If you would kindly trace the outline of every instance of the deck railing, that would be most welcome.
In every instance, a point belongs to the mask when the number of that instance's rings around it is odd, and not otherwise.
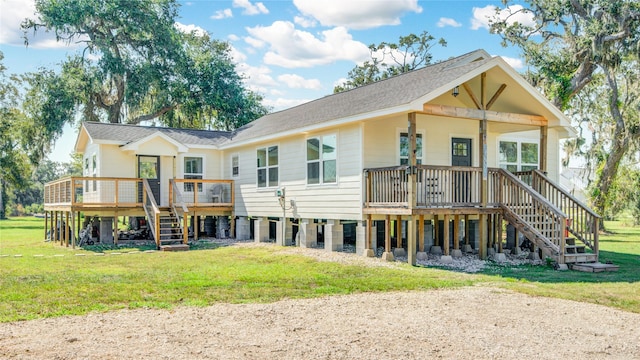
[[[170,198],[172,202],[184,204],[187,208],[210,207],[233,207],[234,197],[234,182],[231,180],[217,180],[195,179],[174,179],[175,185],[170,187]]]
[[[599,241],[598,237],[599,233],[599,228],[600,216],[565,190],[555,184],[539,170],[515,173],[519,178],[524,181],[556,207],[566,213],[568,218],[567,225],[568,231],[581,241],[596,254],[598,254]]]
[[[480,206],[482,202],[481,192],[482,178],[482,169],[473,167],[454,167],[418,165],[416,169],[416,207],[436,208],[441,207],[467,207]],[[409,207],[408,192],[408,173],[410,168],[406,165],[405,166],[365,169],[366,191],[365,207]],[[487,206],[499,206],[499,187],[494,185],[498,180],[497,169],[490,169],[488,174],[489,190],[487,195],[488,201]]]
[[[189,210],[185,203],[182,200],[181,196],[177,196],[180,194],[180,189],[179,189],[175,180],[171,178],[170,183],[170,199],[172,206],[172,210],[178,220],[178,223],[182,231],[183,237],[183,243],[188,243],[188,216]]]
[[[487,200],[486,207],[500,207],[505,217],[529,238],[548,253],[562,261],[565,249],[565,235],[567,215],[557,206],[535,191],[519,178],[503,169],[489,168],[487,176]],[[471,167],[453,167],[418,165],[416,169],[416,209],[425,208],[460,207],[482,207],[482,169]],[[409,208],[408,189],[410,167],[406,166],[365,169],[366,190],[365,207],[374,208]],[[546,193],[553,193],[550,188]]]
[[[151,230],[157,246],[159,249],[160,243],[160,211],[154,196],[147,179],[143,179],[143,188],[142,192],[143,206],[144,210],[150,225]]]
[[[65,206],[72,206],[81,205],[87,207],[138,207],[142,206],[140,194],[142,179],[135,178],[91,177],[67,177],[45,184],[44,192],[44,203],[45,207]]]
[[[565,248],[565,235],[567,215],[530,187],[515,175],[501,168],[500,171],[501,205],[504,210],[504,216],[530,239],[540,246],[545,246],[549,253],[563,259]]]

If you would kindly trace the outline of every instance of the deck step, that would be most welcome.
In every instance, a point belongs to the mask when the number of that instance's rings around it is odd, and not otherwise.
[[[572,263],[576,264],[579,263],[588,263],[597,261],[597,255],[590,253],[579,253],[577,254],[564,254],[565,262],[568,263]]]
[[[160,248],[161,251],[185,251],[189,250],[189,245],[185,244],[173,244],[169,245],[161,245]]]
[[[604,264],[597,262],[592,263],[576,263],[571,266],[572,270],[580,271],[585,272],[594,272],[592,273],[601,272],[606,272],[604,271],[610,272],[619,270],[619,266],[611,264]]]

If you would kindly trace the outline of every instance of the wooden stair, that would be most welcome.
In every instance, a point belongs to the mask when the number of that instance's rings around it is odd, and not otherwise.
[[[589,263],[593,263],[597,262],[597,256],[594,254],[586,251],[586,245],[582,244],[576,244],[576,239],[572,237],[565,239],[565,263],[572,264]]]
[[[169,251],[175,251],[179,248],[175,246],[170,250],[164,246],[174,245],[181,245],[179,250],[184,250],[185,245],[188,249],[188,245],[183,244],[183,233],[178,218],[170,211],[164,211],[160,214],[158,242],[160,249]]]

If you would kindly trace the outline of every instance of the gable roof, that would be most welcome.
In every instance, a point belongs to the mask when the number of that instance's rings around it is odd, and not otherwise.
[[[548,116],[555,117],[554,126],[558,126],[571,133],[570,123],[563,114],[500,57],[491,57],[485,50],[478,50],[409,72],[343,92],[326,96],[288,109],[268,114],[232,132],[169,128],[87,122],[82,125],[89,138],[94,142],[123,145],[140,140],[158,132],[189,147],[212,147],[224,149],[260,140],[267,140],[275,136],[284,136],[320,127],[326,127],[375,117],[422,110],[423,104],[490,69],[500,69],[519,85],[525,94],[529,95]],[[82,131],[76,143],[76,151],[80,150],[86,139],[81,140]]]
[[[188,146],[218,146],[227,141],[230,136],[230,132],[205,130],[185,129],[159,127],[93,122],[84,122],[81,131],[85,131],[87,135],[93,142],[107,144],[125,145],[131,143],[156,135],[161,134],[173,140],[178,143]],[[77,140],[76,145],[76,152],[79,144]],[[80,140],[80,133],[77,139]]]
[[[234,143],[305,127],[362,114],[372,113],[385,109],[392,109],[404,105],[408,105],[415,100],[491,61],[491,56],[483,50],[477,50],[451,59],[383,80],[340,93],[331,95],[281,111],[266,115],[236,130],[233,135],[232,142]]]

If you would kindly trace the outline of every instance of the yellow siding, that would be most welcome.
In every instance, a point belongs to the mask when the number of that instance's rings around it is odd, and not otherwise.
[[[256,182],[257,172],[256,149],[275,145],[279,146],[279,178],[280,186],[286,189],[287,208],[291,207],[290,200],[294,200],[296,207],[286,210],[286,217],[330,219],[361,219],[361,166],[360,127],[357,123],[338,129],[290,137],[279,141],[229,150],[225,154],[225,164],[224,173],[226,178],[234,179],[236,186],[236,214],[243,216],[261,216],[282,217],[283,211],[279,204],[278,199],[274,194],[275,188],[257,188]],[[320,136],[336,133],[338,142],[337,159],[337,184],[306,185],[306,141],[308,137]],[[234,154],[238,154],[240,167],[238,178],[231,177],[231,159]]]

